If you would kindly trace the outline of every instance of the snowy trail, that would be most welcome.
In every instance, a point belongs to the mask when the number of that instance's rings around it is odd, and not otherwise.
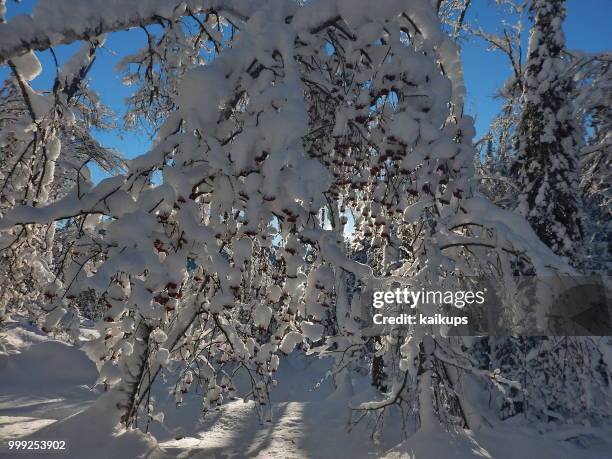
[[[305,432],[302,427],[305,402],[286,402],[279,404],[275,407],[275,415],[272,422],[259,425],[253,402],[247,403],[237,401],[224,406],[222,410],[212,415],[210,421],[206,423],[211,427],[197,438],[190,437],[179,440],[168,441],[160,445],[167,451],[182,458],[219,458],[246,457],[292,458],[308,457],[302,446]]]
[[[149,426],[166,457],[186,459],[240,459],[244,458],[287,459],[421,459],[433,457],[515,459],[533,457],[533,451],[537,450],[539,459],[609,459],[609,442],[598,442],[590,451],[506,425],[494,431],[484,429],[476,434],[468,432],[450,433],[446,432],[418,433],[400,444],[401,438],[385,437],[395,430],[393,420],[379,444],[372,442],[368,428],[361,423],[352,433],[347,430],[348,411],[346,395],[335,393],[332,384],[321,379],[328,365],[324,362],[296,355],[283,362],[277,374],[281,382],[273,394],[271,422],[261,422],[255,402],[231,401],[201,418],[201,394],[190,394],[191,402],[177,408],[167,387],[161,386],[156,393],[160,406],[166,414],[164,425],[154,422]],[[97,376],[94,366],[79,348],[54,341],[47,341],[43,347],[39,336],[26,330],[16,329],[2,336],[3,346],[0,357],[0,443],[30,435],[35,439],[38,433],[59,425],[54,423],[70,418],[66,425],[71,443],[95,430],[100,420],[89,410],[71,419],[76,414],[88,408],[100,394],[90,389]],[[137,438],[126,438],[111,448],[112,456],[118,459],[132,459],[139,446]],[[93,457],[107,459],[109,451],[99,451]],[[185,433],[179,441],[174,439],[178,427]]]
[[[368,435],[347,433],[337,401],[309,401],[283,402],[275,404],[272,422],[260,424],[253,402],[232,401],[208,416],[205,422],[198,426],[198,433],[179,440],[160,441],[160,446],[168,458],[187,459],[242,459],[250,458],[273,459],[422,459],[429,458],[522,459],[533,456],[535,450],[541,459],[604,459],[610,457],[604,444],[591,451],[575,448],[568,444],[561,444],[542,437],[511,432],[481,433],[477,438],[470,434],[450,434],[446,432],[427,434],[417,434],[406,442],[390,450],[377,449]],[[56,421],[49,416],[58,413],[52,409],[61,406],[66,401],[41,402],[22,407],[34,409],[39,417],[0,416],[0,440],[26,436]],[[64,405],[63,415],[69,413],[70,405]],[[118,458],[129,458],[115,450]]]
[[[346,431],[346,409],[342,410],[335,402],[311,401],[279,402],[274,405],[272,421],[261,424],[257,416],[254,403],[250,402],[235,401],[223,406],[221,410],[213,414],[202,426],[201,433],[196,436],[163,442],[159,445],[172,455],[181,458],[205,459],[255,458],[275,458],[298,459],[315,457],[319,459],[346,458],[368,458],[381,457],[382,451],[375,451],[375,447],[368,436],[352,434]]]

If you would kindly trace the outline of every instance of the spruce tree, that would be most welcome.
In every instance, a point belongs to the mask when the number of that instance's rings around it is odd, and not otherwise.
[[[517,134],[517,157],[512,169],[517,177],[521,192],[518,211],[525,216],[541,239],[556,253],[576,262],[579,242],[582,236],[578,174],[578,151],[580,140],[579,129],[573,116],[573,110],[570,98],[574,84],[563,59],[564,35],[561,26],[565,16],[564,0],[534,0],[530,7],[533,23],[529,44],[523,96],[523,110]]]

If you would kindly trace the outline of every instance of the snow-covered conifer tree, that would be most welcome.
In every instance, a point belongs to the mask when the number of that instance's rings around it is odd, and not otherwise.
[[[578,155],[581,143],[580,130],[576,123],[575,112],[571,99],[574,83],[563,55],[565,42],[562,24],[565,17],[565,0],[534,0],[530,6],[533,22],[525,71],[523,94],[523,107],[516,140],[518,152],[514,169],[521,192],[518,210],[527,218],[541,239],[556,253],[577,263],[582,235],[581,211],[582,207],[579,190],[579,164]]]

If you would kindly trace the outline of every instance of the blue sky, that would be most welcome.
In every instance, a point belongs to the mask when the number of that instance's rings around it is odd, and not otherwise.
[[[499,101],[494,99],[495,92],[511,74],[511,67],[507,58],[500,53],[487,51],[487,45],[481,40],[472,40],[462,45],[462,57],[467,90],[466,112],[475,118],[478,136],[485,133],[491,120],[497,113],[500,107]],[[566,0],[567,16],[564,25],[568,50],[577,49],[589,52],[597,52],[612,50],[612,28],[609,21],[612,16],[612,0]],[[497,14],[492,6],[494,0],[474,0],[466,19],[471,23],[479,24],[488,31],[502,30],[500,21],[504,18]],[[523,27],[529,27],[529,20],[524,20]],[[528,44],[524,43],[523,49],[526,50]]]
[[[496,90],[510,76],[510,65],[505,56],[499,53],[487,51],[485,43],[478,39],[463,44],[462,55],[468,96],[465,111],[475,118],[478,136],[484,134],[490,121],[497,113],[500,103],[493,97]],[[132,53],[145,44],[145,36],[142,30],[135,30],[110,34],[104,47],[99,54],[90,75],[93,88],[98,91],[103,102],[121,115],[125,112],[125,100],[132,90],[121,83],[121,76],[115,70],[116,63],[127,54]],[[612,15],[612,0],[567,0],[568,15],[564,25],[568,48],[594,52],[612,49],[612,28],[609,24],[609,19]],[[120,130],[95,133],[102,145],[115,148],[129,158],[145,152],[151,143],[145,133],[124,132]],[[500,20],[504,18],[498,14],[493,6],[494,0],[475,0],[466,20],[481,25],[487,31],[501,30]],[[50,89],[54,76],[55,68],[50,51],[38,53],[45,71],[31,83],[35,89]],[[18,4],[8,1],[8,19],[20,13],[28,13],[38,0],[25,0]],[[55,47],[60,64],[67,60],[79,45],[74,44]],[[1,67],[0,78],[4,79],[8,73],[6,67]],[[94,178],[100,174],[94,171]]]

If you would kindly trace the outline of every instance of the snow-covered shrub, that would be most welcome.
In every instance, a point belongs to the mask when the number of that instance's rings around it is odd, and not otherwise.
[[[392,404],[407,408],[423,430],[435,430],[443,424],[460,424],[476,429],[480,419],[461,392],[460,378],[465,372],[512,387],[513,381],[472,365],[463,339],[446,338],[446,329],[436,326],[390,331],[376,342],[362,333],[363,313],[360,303],[366,291],[395,284],[450,289],[466,285],[468,276],[491,277],[512,289],[517,265],[541,276],[570,269],[539,240],[525,219],[495,206],[476,191],[472,119],[462,115],[464,87],[456,44],[442,32],[437,12],[429,0],[372,2],[367,0],[228,2],[140,2],[123,1],[121,8],[83,9],[91,15],[58,31],[55,21],[23,31],[1,26],[0,58],[24,52],[24,42],[39,47],[89,36],[92,26],[98,33],[157,23],[163,28],[159,41],[147,31],[148,47],[125,60],[128,81],[138,86],[131,103],[133,118],[151,121],[157,134],[152,149],[130,161],[126,171],[94,184],[85,172],[66,195],[44,206],[22,201],[2,215],[0,230],[7,234],[72,219],[78,231],[45,291],[54,309],[47,317],[50,329],[61,321],[83,292],[94,290],[107,309],[97,326],[101,335],[87,349],[100,368],[99,382],[107,388],[125,426],[134,426],[142,409],[151,417],[156,408],[149,396],[160,373],[178,375],[173,393],[178,405],[187,391],[201,389],[205,413],[236,394],[235,375],[247,374],[252,386],[247,396],[266,407],[280,358],[300,347],[313,354],[337,356],[335,373],[338,389],[349,389],[347,376],[356,361],[374,350],[387,366],[384,398],[354,407],[357,413],[381,413]],[[365,260],[353,256],[345,238],[345,228],[356,241],[367,241]],[[197,24],[196,40],[181,29],[180,18],[190,16]],[[545,326],[545,310],[535,310],[533,318],[539,328]],[[204,44],[214,49],[205,60],[199,57]],[[443,305],[433,305],[426,312],[440,311]]]

